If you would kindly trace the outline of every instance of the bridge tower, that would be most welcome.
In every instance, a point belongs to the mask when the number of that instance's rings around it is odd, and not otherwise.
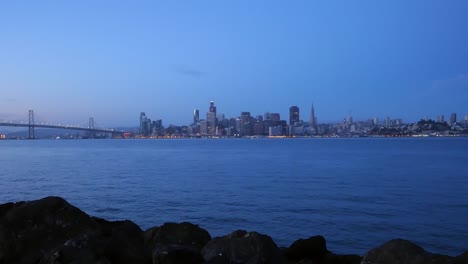
[[[29,122],[28,126],[29,130],[29,139],[35,139],[35,134],[34,127],[35,129],[34,118],[34,110],[29,110]]]
[[[94,118],[92,117],[89,118],[89,123],[88,128],[90,129],[94,129]],[[93,138],[95,137],[95,133],[94,131],[90,131],[89,134],[89,138]]]

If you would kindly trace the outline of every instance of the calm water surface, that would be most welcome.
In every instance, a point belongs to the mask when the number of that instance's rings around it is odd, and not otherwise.
[[[212,236],[220,236],[237,229],[253,230],[270,235],[281,246],[287,246],[296,239],[321,234],[326,237],[329,249],[338,253],[353,253],[362,254],[388,240],[397,237],[413,240],[430,251],[454,255],[468,249],[468,138],[463,138],[430,139],[291,139],[147,140],[70,140],[0,141],[0,203],[36,199],[52,195],[61,196],[90,214],[112,220],[130,218],[144,229],[170,221],[176,222],[191,221],[208,230]]]

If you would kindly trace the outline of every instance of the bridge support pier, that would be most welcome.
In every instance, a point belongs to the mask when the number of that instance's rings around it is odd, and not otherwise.
[[[29,131],[29,139],[35,139],[35,134],[34,127],[35,129],[34,118],[34,110],[29,110],[29,121],[28,125]]]
[[[94,118],[92,117],[89,118],[89,123],[88,128],[90,129],[94,129]],[[89,133],[89,138],[95,138],[95,132],[91,130]]]

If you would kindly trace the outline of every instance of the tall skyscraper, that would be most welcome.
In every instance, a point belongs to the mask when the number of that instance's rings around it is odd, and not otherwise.
[[[208,134],[213,135],[215,135],[217,128],[217,124],[216,107],[214,103],[214,101],[210,101],[209,112],[206,113],[206,118]]]
[[[206,118],[208,134],[210,135],[214,135],[216,131],[217,124],[216,120],[216,116],[215,112],[207,112],[206,114]]]
[[[315,116],[314,107],[313,103],[311,107],[310,118],[310,125],[316,132],[317,130],[317,118]]]
[[[214,103],[214,101],[210,101],[209,113],[210,112],[211,112],[215,113],[216,116],[216,108],[216,107]]]
[[[240,124],[240,132],[241,136],[248,136],[252,135],[252,128],[250,112],[243,112],[241,113]]]
[[[200,121],[199,116],[199,109],[194,109],[193,112],[193,123],[196,124]]]
[[[140,127],[139,131],[141,135],[148,136],[150,136],[149,135],[151,131],[151,120],[147,118],[145,112],[141,112],[140,115]]]
[[[291,106],[290,109],[289,113],[290,115],[290,125],[294,125],[294,123],[299,122],[299,107],[295,106]]]

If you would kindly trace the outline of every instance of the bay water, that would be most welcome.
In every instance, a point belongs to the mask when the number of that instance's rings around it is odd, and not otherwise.
[[[468,249],[468,138],[400,138],[314,139],[210,139],[100,140],[0,140],[0,203],[14,201],[39,199],[48,196],[60,196],[89,214],[111,220],[130,219],[144,229],[168,222],[188,221],[199,225],[213,236],[225,235],[237,229],[260,232],[271,236],[279,246],[287,246],[297,239],[320,234],[326,238],[329,250],[338,253],[361,254],[393,238],[402,238],[411,240],[432,252],[457,255]]]

